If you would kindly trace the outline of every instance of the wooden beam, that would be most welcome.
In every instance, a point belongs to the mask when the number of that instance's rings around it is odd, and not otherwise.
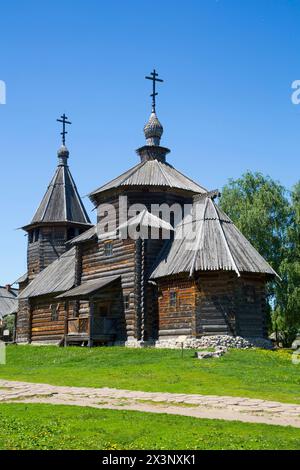
[[[89,307],[88,328],[88,347],[92,347],[93,345],[93,330],[94,312],[94,304],[93,300],[90,300],[89,305],[90,309]]]

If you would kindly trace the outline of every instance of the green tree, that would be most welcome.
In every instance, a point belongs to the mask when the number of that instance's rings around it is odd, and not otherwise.
[[[278,292],[276,306],[274,313],[274,322],[277,328],[283,332],[287,343],[291,342],[300,326],[300,181],[294,187],[291,194],[291,216],[287,232],[287,243],[285,255],[280,267],[279,272],[282,279],[282,283],[281,288]]]
[[[262,256],[266,259],[279,275],[284,271],[284,267],[287,260],[287,254],[291,252],[291,241],[289,241],[289,229],[293,215],[287,193],[283,186],[269,177],[261,174],[248,171],[240,178],[236,180],[231,179],[227,185],[223,188],[220,203],[221,208],[226,212],[241,231],[249,240]],[[269,325],[273,330],[277,328],[286,329],[286,299],[288,288],[287,275],[282,282],[275,281],[268,286],[269,290],[270,310]]]

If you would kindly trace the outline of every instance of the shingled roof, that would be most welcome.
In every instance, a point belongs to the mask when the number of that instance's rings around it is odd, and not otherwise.
[[[59,160],[59,164],[43,198],[31,222],[28,226],[42,223],[65,222],[70,222],[72,223],[90,225],[91,223],[80,197],[78,191],[67,164],[67,160],[69,153],[65,146],[58,151]]]
[[[0,319],[4,316],[9,314],[16,313],[18,308],[18,302],[17,298],[18,292],[16,289],[8,289],[5,287],[0,286]]]
[[[120,187],[137,186],[148,186],[165,187],[179,189],[191,192],[192,193],[207,193],[206,189],[196,183],[191,179],[181,173],[168,163],[154,159],[152,160],[146,160],[139,163],[121,175],[89,194],[89,196],[93,201],[97,194],[111,189],[115,189]]]
[[[242,272],[255,273],[263,273],[274,276],[278,275],[237,228],[226,214],[208,197],[203,197],[197,204],[197,210],[193,219],[192,215],[186,217],[180,225],[176,228],[174,240],[168,241],[161,253],[157,265],[150,278],[158,278],[181,273],[187,273],[191,275],[197,271],[235,271],[239,277]]]
[[[75,284],[76,248],[72,247],[71,249],[62,255],[36,276],[24,290],[20,293],[19,297],[20,299],[25,298],[35,297],[48,294],[65,292],[67,290],[72,288]]]

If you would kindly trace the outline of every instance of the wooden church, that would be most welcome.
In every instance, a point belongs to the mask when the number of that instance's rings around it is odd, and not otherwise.
[[[149,121],[144,128],[146,143],[137,150],[140,161],[126,172],[88,195],[97,210],[97,224],[92,226],[68,167],[69,152],[65,145],[65,126],[69,123],[65,114],[60,120],[63,124],[63,144],[58,153],[58,167],[31,222],[22,228],[28,233],[27,261],[28,272],[18,280],[20,289],[16,339],[18,343],[84,344],[88,345],[121,344],[131,345],[158,344],[166,339],[173,340],[181,336],[197,338],[207,335],[226,335],[261,338],[266,337],[266,283],[277,275],[274,271],[217,205],[214,199],[219,195],[217,191],[209,192],[203,187],[178,171],[166,160],[170,149],[160,146],[163,128],[157,117],[155,104],[157,75],[155,71],[148,78],[153,79],[152,110]],[[189,207],[190,211],[178,222],[152,214],[153,204],[171,208],[175,205],[183,208]],[[110,218],[102,212],[105,206],[113,207],[116,223],[113,230],[101,230],[101,223]],[[120,203],[125,197],[127,206],[138,205],[144,208],[133,217],[125,217]],[[130,236],[128,228],[133,228],[139,236]],[[119,236],[125,226],[127,235]]]

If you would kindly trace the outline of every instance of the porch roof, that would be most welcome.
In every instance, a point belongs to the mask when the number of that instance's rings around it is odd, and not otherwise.
[[[76,287],[71,289],[60,295],[55,298],[62,299],[76,299],[80,298],[85,300],[90,297],[90,295],[114,282],[122,276],[119,275],[112,276],[106,277],[99,279],[87,281]]]

